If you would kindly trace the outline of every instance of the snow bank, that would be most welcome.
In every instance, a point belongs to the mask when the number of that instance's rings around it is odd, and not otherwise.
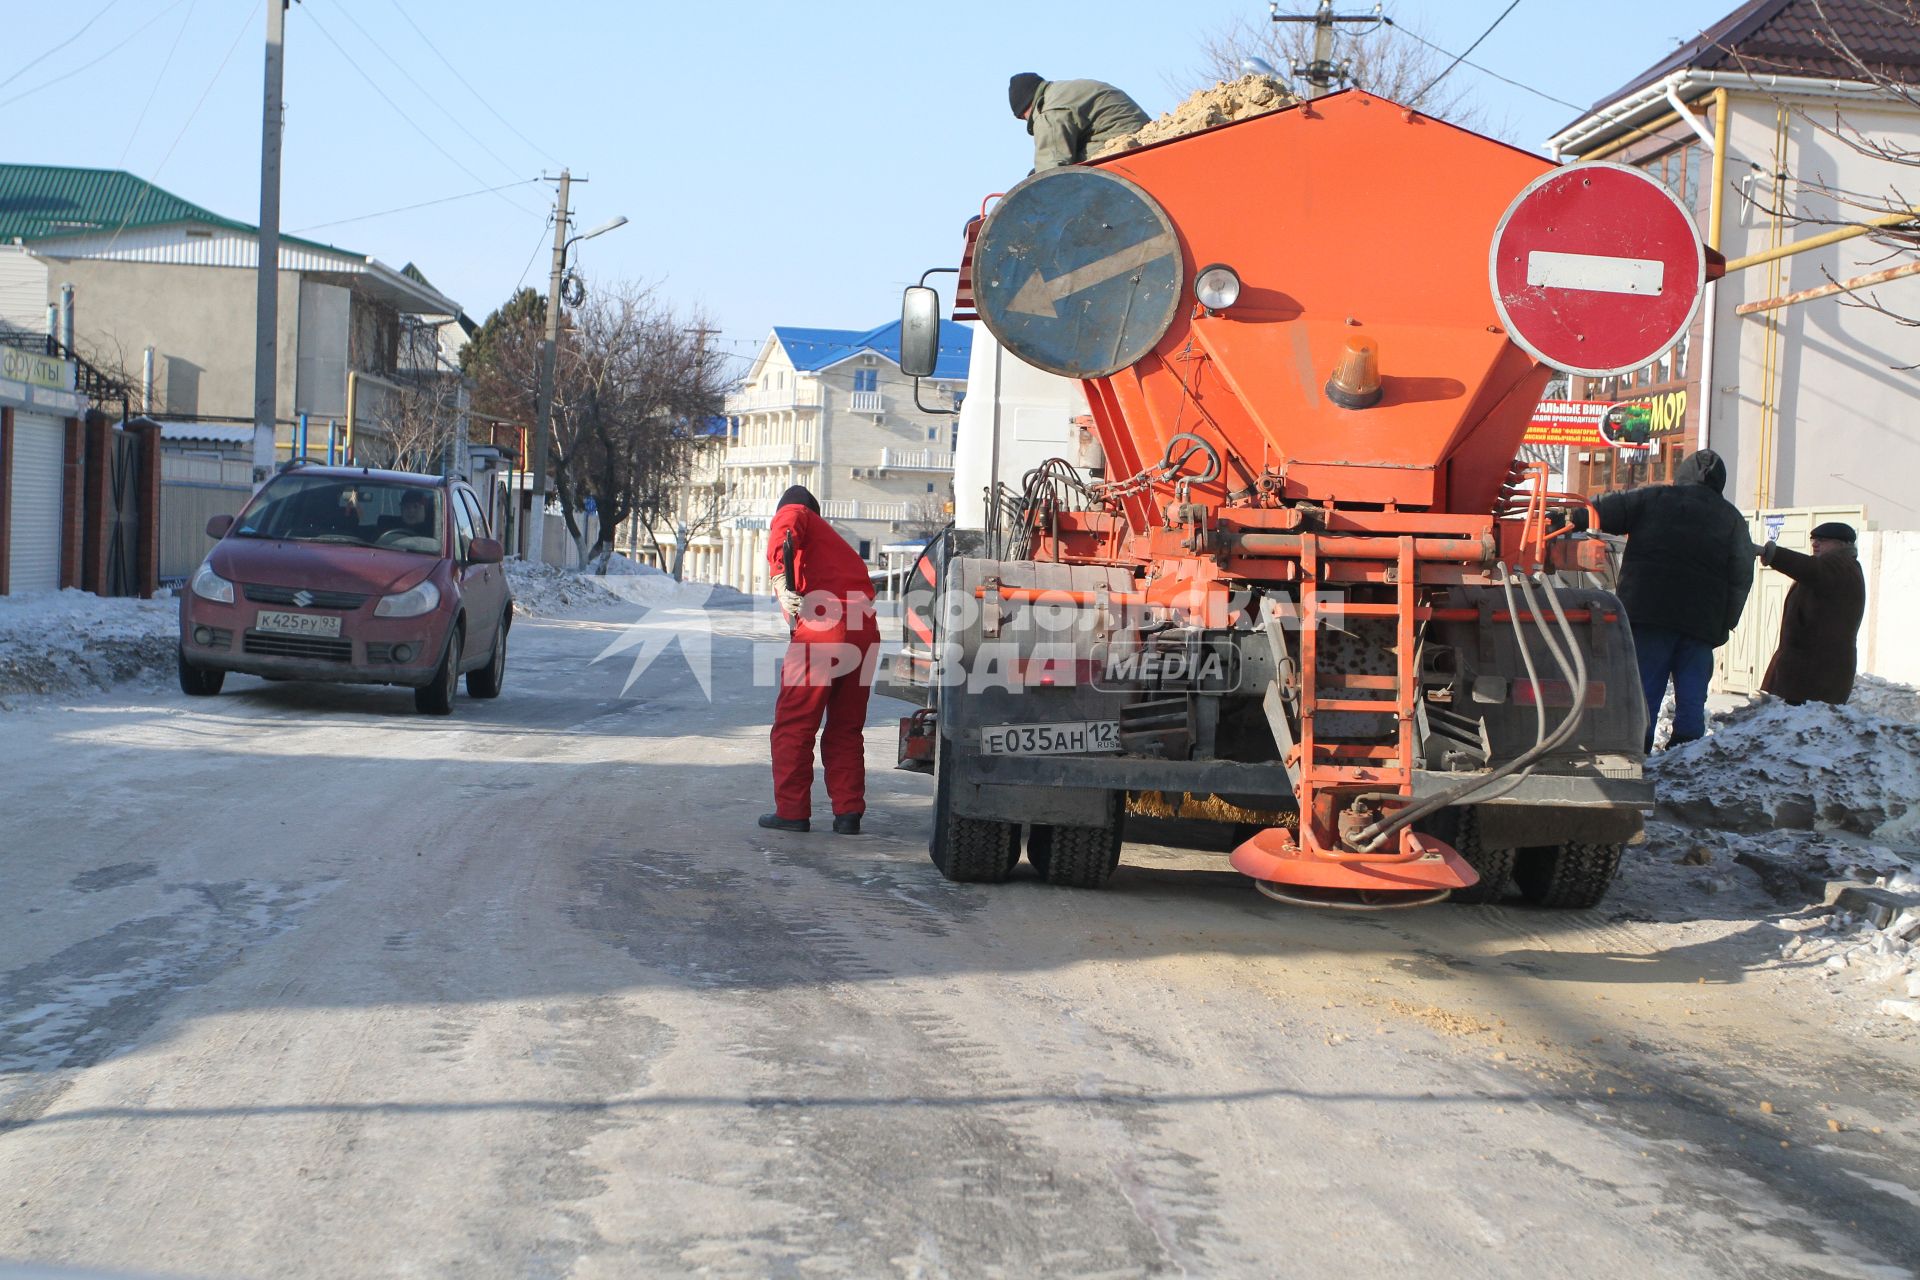
[[[1712,829],[1753,832],[1777,829],[1847,831],[1881,842],[1914,845],[1920,830],[1920,725],[1868,709],[1900,706],[1900,687],[1874,682],[1861,702],[1839,707],[1811,703],[1796,707],[1767,697],[1715,718],[1707,737],[1655,756],[1648,764],[1663,809],[1690,824]]]
[[[1791,935],[1780,949],[1780,966],[1804,981],[1799,989],[1884,1015],[1920,1035],[1920,691],[1864,675],[1847,706],[1812,704],[1794,707],[1767,696],[1711,718],[1708,737],[1652,757],[1646,770],[1656,785],[1661,813],[1648,826],[1646,843],[1628,850],[1621,894],[1662,919],[1753,914]],[[1916,905],[1875,920],[1829,905],[1838,882],[1862,883],[1906,895]]]
[[[597,577],[580,573],[576,570],[509,559],[505,566],[516,615],[536,617],[619,604],[620,598],[605,587]]]
[[[695,582],[677,582],[662,570],[615,552],[602,561],[593,561],[586,571],[507,561],[507,569],[518,615],[539,616],[620,604],[686,609],[735,606],[753,599],[731,587]]]
[[[19,695],[59,694],[104,688],[118,682],[172,669],[178,638],[178,602],[164,590],[157,599],[105,598],[77,590],[0,596],[0,708]]]

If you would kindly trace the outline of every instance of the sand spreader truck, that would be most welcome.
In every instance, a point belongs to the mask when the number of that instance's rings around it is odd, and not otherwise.
[[[1273,898],[1361,910],[1517,894],[1541,906],[1586,907],[1600,901],[1654,797],[1643,772],[1646,720],[1628,619],[1599,581],[1609,548],[1565,518],[1584,498],[1551,491],[1546,467],[1516,461],[1531,414],[1556,369],[1600,377],[1643,366],[1685,334],[1717,262],[1679,201],[1645,173],[1604,162],[1559,166],[1373,95],[1352,91],[1025,179],[970,223],[957,291],[1010,358],[1083,384],[1093,447],[994,486],[983,530],[954,529],[928,547],[904,596],[904,647],[881,678],[883,690],[923,704],[901,723],[901,757],[936,779],[932,861],[951,880],[1004,881],[1024,853],[1045,881],[1095,888],[1116,869],[1128,800],[1209,807],[1242,827],[1230,863]],[[942,303],[924,277],[903,299],[903,370],[932,372]]]

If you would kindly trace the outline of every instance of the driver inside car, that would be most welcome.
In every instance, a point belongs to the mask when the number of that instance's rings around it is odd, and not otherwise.
[[[399,529],[405,535],[414,537],[433,538],[434,534],[430,518],[430,505],[426,493],[408,492],[401,500]]]

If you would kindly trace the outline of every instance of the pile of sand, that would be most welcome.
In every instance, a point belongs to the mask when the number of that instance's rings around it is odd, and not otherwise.
[[[1250,74],[1230,82],[1221,82],[1210,88],[1196,93],[1173,109],[1134,133],[1111,141],[1098,156],[1159,142],[1278,110],[1300,101],[1279,79],[1257,74]]]

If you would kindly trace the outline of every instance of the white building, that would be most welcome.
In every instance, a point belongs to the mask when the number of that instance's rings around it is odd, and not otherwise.
[[[1646,455],[1599,448],[1573,459],[1573,485],[1591,493],[1668,479],[1681,457],[1708,446],[1726,458],[1730,472],[1727,496],[1745,509],[1864,506],[1879,529],[1920,529],[1920,494],[1898,479],[1920,474],[1920,430],[1915,411],[1915,332],[1896,319],[1836,295],[1741,315],[1742,307],[1870,272],[1905,259],[1869,236],[1855,236],[1745,267],[1744,260],[1920,200],[1920,181],[1910,164],[1871,155],[1843,140],[1854,133],[1908,157],[1920,149],[1920,109],[1872,82],[1822,42],[1821,7],[1838,38],[1874,59],[1873,70],[1911,87],[1920,82],[1920,28],[1862,0],[1830,0],[1822,7],[1786,0],[1752,0],[1629,82],[1549,140],[1559,158],[1621,162],[1656,173],[1693,212],[1705,238],[1734,268],[1710,290],[1693,331],[1675,350],[1627,378],[1574,380],[1576,398],[1662,401],[1656,420],[1675,424]],[[1877,291],[1880,303],[1907,316],[1920,316],[1920,279],[1893,281]]]
[[[727,401],[727,434],[700,452],[680,503],[689,538],[685,576],[758,594],[767,591],[766,531],[779,495],[792,484],[806,485],[822,503],[822,514],[871,565],[882,566],[882,547],[929,535],[951,520],[956,418],[951,412],[964,397],[971,333],[964,325],[943,323],[940,365],[919,387],[924,410],[915,404],[914,382],[899,369],[899,323],[895,322],[868,331],[775,327],[754,359],[740,389]],[[671,549],[673,533],[662,529],[661,544]]]

